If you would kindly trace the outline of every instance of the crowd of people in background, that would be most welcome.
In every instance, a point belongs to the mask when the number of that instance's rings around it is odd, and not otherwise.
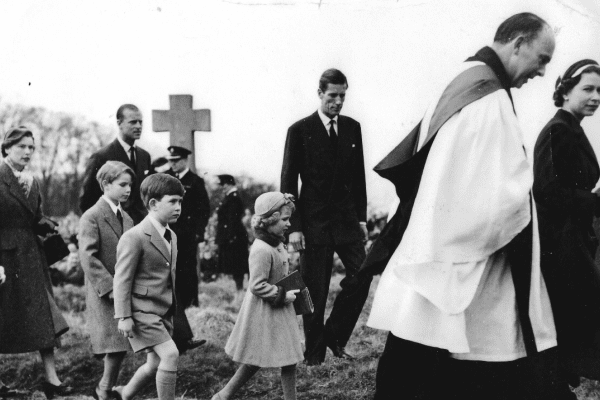
[[[367,325],[390,333],[377,368],[374,399],[574,399],[580,376],[600,380],[600,274],[594,260],[598,242],[591,223],[600,213],[600,165],[580,123],[600,107],[600,65],[590,58],[575,62],[557,81],[553,98],[558,111],[539,135],[532,158],[525,150],[511,91],[544,74],[555,50],[555,33],[548,23],[530,12],[512,16],[500,25],[492,43],[468,58],[444,85],[418,125],[374,170],[394,184],[401,204],[391,217],[368,218],[361,123],[340,114],[349,88],[348,78],[336,68],[322,73],[316,92],[320,103],[317,111],[291,125],[286,135],[280,188],[257,197],[253,215],[244,204],[232,174],[217,175],[223,196],[217,210],[211,210],[205,182],[187,163],[192,150],[170,145],[166,158],[152,162],[149,153],[136,144],[142,133],[143,115],[134,104],[123,104],[116,113],[119,134],[113,142],[90,156],[80,203],[82,214],[78,235],[70,239],[67,267],[70,280],[85,281],[88,323],[93,353],[104,362],[104,370],[92,395],[97,399],[130,399],[154,381],[159,399],[174,400],[180,355],[204,345],[205,339],[194,337],[184,310],[198,304],[199,279],[212,280],[220,274],[232,275],[241,309],[224,351],[241,366],[212,400],[229,400],[262,367],[280,368],[284,399],[296,400],[296,365],[303,361],[309,368],[324,363],[329,350],[334,358],[355,360],[346,348],[366,301],[374,275],[381,274]],[[0,175],[0,354],[39,351],[44,368],[43,390],[48,398],[73,391],[62,383],[56,371],[54,351],[68,327],[53,298],[49,269],[41,238],[56,233],[57,225],[42,214],[39,185],[27,166],[35,149],[34,135],[25,127],[15,127],[4,134]],[[287,289],[279,282],[297,268],[312,300],[312,312],[302,312],[304,340],[298,324],[294,303],[301,289]],[[146,360],[124,386],[115,385],[126,352],[146,353]],[[328,319],[324,317],[335,259],[346,271]],[[214,235],[207,230],[212,211],[216,216]],[[287,251],[300,255],[296,265]],[[0,395],[11,389],[0,385]],[[72,273],[80,265],[84,274]]]

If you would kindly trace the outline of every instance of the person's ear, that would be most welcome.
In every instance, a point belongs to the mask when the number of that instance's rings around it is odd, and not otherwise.
[[[513,46],[515,55],[518,55],[520,49],[525,42],[524,40],[525,40],[523,36],[518,36],[514,41],[514,42]]]
[[[324,94],[324,92],[320,89],[322,88],[318,88],[317,93],[318,93],[318,97],[321,99],[323,98]]]
[[[156,206],[157,200],[158,199],[153,198],[151,199],[150,199],[148,203],[150,211],[151,210],[154,210],[152,209]]]

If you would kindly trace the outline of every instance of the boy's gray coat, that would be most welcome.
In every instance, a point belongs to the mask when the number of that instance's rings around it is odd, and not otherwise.
[[[133,221],[127,213],[123,212],[123,228],[109,204],[101,197],[95,205],[83,214],[80,221],[79,242],[80,261],[86,277],[86,301],[87,325],[91,340],[93,352],[99,354],[131,350],[128,340],[117,331],[117,322],[114,318],[114,311],[113,300],[108,297],[113,288],[113,278],[115,271],[117,248],[118,243],[124,231],[127,231],[133,227]]]
[[[173,294],[176,280],[177,236],[172,234],[171,246],[172,250],[170,255],[163,239],[147,216],[140,224],[123,234],[117,248],[117,260],[113,285],[115,310],[115,318],[130,317],[136,311],[154,314],[162,317],[167,313],[175,301]]]

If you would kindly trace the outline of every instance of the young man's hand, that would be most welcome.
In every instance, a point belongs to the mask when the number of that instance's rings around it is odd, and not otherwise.
[[[124,337],[128,337],[129,338],[133,337],[133,330],[135,325],[133,320],[130,316],[126,318],[120,319],[118,323],[118,330]]]

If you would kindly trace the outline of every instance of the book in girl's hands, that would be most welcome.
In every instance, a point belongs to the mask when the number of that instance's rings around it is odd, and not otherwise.
[[[274,284],[283,287],[284,292],[297,289],[301,291],[296,294],[296,299],[293,303],[297,315],[310,314],[314,312],[314,308],[310,294],[298,270],[297,269]]]

